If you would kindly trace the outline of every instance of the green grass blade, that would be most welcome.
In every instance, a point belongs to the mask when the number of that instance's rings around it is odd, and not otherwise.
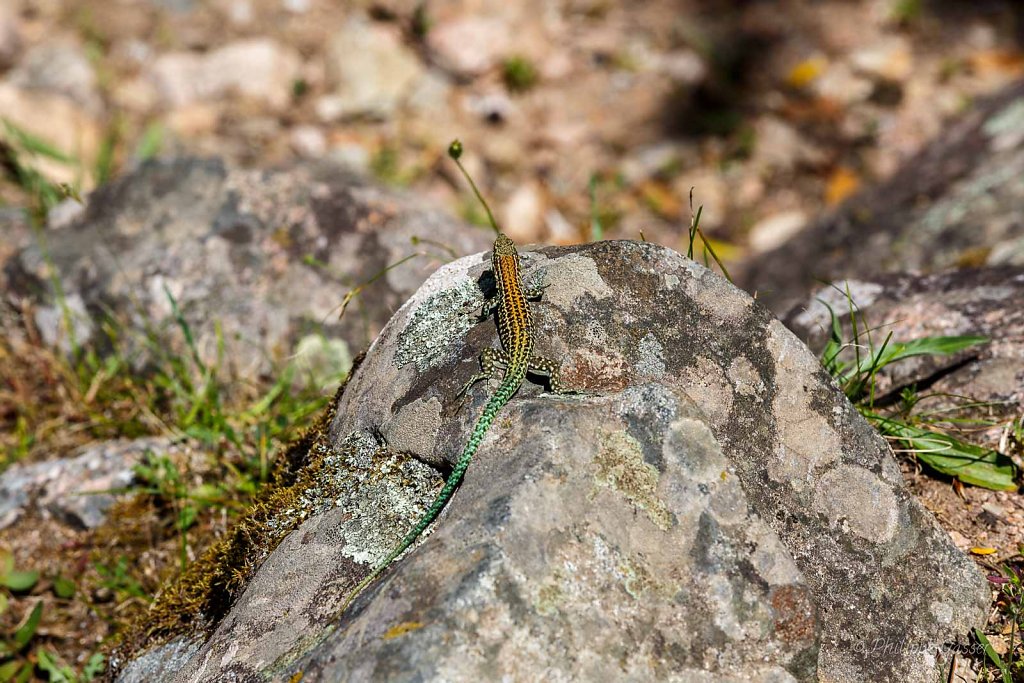
[[[907,444],[919,460],[936,471],[956,478],[966,483],[994,490],[1015,491],[1018,487],[1016,481],[1016,470],[1011,460],[997,451],[970,444],[943,433],[926,430],[872,413],[864,414],[883,435],[900,439]]]
[[[591,174],[589,185],[590,207],[591,211],[590,232],[591,241],[594,242],[603,240],[603,227],[598,209],[597,198],[597,174]]]
[[[27,210],[34,227],[38,229],[42,225],[49,210],[66,196],[65,188],[58,184],[51,182],[29,164],[23,162],[21,156],[29,154],[20,143],[12,132],[7,139],[0,135],[0,171],[14,181],[29,194],[32,200],[32,206]],[[8,122],[7,127],[8,133],[13,130]]]
[[[700,217],[702,210],[702,204],[697,210],[696,214],[692,217],[688,235],[688,246],[687,257],[693,259],[694,247],[698,231],[698,226]]]
[[[52,160],[70,165],[76,163],[75,158],[63,152],[47,142],[17,126],[7,119],[1,119],[8,134],[22,151],[48,158]]]
[[[0,664],[0,681],[7,682],[12,680],[17,672],[22,663],[20,660],[15,659],[2,664]]]
[[[691,212],[691,222],[688,228],[688,239],[687,258],[693,259],[694,247],[697,225],[699,221],[699,208],[698,210],[698,214],[695,218],[693,211],[693,194],[694,188],[691,186],[689,193],[689,204]]]
[[[101,184],[107,183],[114,174],[117,151],[123,136],[123,124],[119,116],[115,116],[102,140],[94,165],[94,172],[96,183]]]
[[[830,374],[838,379],[844,369],[844,365],[839,361],[838,357],[844,347],[840,322],[832,307],[825,300],[818,298],[819,302],[826,307],[830,316],[830,333],[829,338],[821,353],[822,364]]]
[[[983,336],[936,336],[922,338],[893,344],[884,355],[880,357],[880,368],[891,363],[910,357],[924,355],[950,355],[979,344],[986,343],[990,340]]]
[[[845,290],[840,290],[844,293],[848,306],[848,311],[850,318],[852,334],[852,346],[854,350],[855,358],[853,367],[860,369],[862,361],[860,351],[861,346],[860,333],[858,326],[858,314],[862,315],[860,321],[864,327],[868,327],[867,322],[853,298],[849,286],[849,281],[845,281]],[[868,335],[868,346],[870,349],[870,335]],[[847,382],[841,382],[841,385],[845,386]],[[847,396],[851,396],[851,392],[847,391]]]
[[[38,627],[41,617],[43,606],[42,602],[38,601],[26,622],[14,632],[13,643],[16,650],[21,650],[31,641]]]
[[[721,270],[724,277],[732,284],[733,280],[726,267],[715,251],[711,243],[705,236],[699,227],[695,227],[696,234],[701,238],[705,252],[705,263],[707,266],[707,257],[708,253]],[[698,208],[697,219],[698,221],[702,210],[702,206]]]
[[[289,364],[284,370],[278,380],[265,395],[243,414],[244,418],[254,419],[267,412],[271,407],[287,390],[291,385],[295,370],[294,364]]]
[[[982,646],[987,656],[1001,672],[1003,683],[1012,683],[1011,673],[1003,661],[990,642],[981,630],[975,627],[974,633],[979,642]]]
[[[893,333],[890,331],[884,340],[882,345],[877,352],[871,354],[871,362],[865,373],[861,373],[858,379],[857,393],[863,395],[865,386],[868,388],[867,404],[869,407],[873,406],[876,385],[875,378],[878,371],[884,366],[883,359],[892,339]]]
[[[166,285],[163,288],[172,310],[172,314],[185,339],[187,347],[192,355],[194,362],[201,372],[205,372],[207,368],[203,362],[196,346],[190,326],[184,317],[175,298]]]
[[[142,162],[156,156],[163,145],[165,134],[164,126],[158,122],[153,122],[147,126],[136,148],[135,157]]]

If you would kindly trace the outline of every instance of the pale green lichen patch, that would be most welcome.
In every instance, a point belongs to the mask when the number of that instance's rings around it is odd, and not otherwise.
[[[424,513],[437,494],[442,481],[435,470],[407,455],[393,452],[377,452],[368,468],[354,476],[357,482],[348,493],[337,502],[350,521],[344,525],[345,544],[342,549],[343,554],[362,564],[374,564],[387,554]]]
[[[635,366],[637,377],[644,379],[657,379],[662,377],[666,370],[663,349],[656,336],[650,332],[639,342]]]
[[[617,492],[646,513],[651,522],[664,531],[668,531],[672,523],[672,515],[657,493],[659,475],[656,468],[644,460],[640,443],[624,431],[607,434],[602,441],[602,446],[594,460],[597,467],[597,472],[594,477],[597,484]]]
[[[413,362],[419,373],[441,365],[453,352],[457,345],[477,321],[477,315],[484,302],[478,286],[473,281],[466,279],[454,286],[438,292],[428,298],[415,308],[408,323],[398,336],[395,365],[400,367]]]
[[[603,568],[604,573],[615,578],[632,598],[639,600],[645,592],[656,587],[653,579],[645,568],[631,557],[624,554],[606,542],[601,536],[595,535],[592,542],[593,556],[599,566]]]
[[[641,600],[644,594],[653,591],[668,599],[679,589],[673,583],[656,580],[639,559],[610,542],[599,534],[585,533],[582,537],[571,541],[560,549],[562,566],[554,571],[543,581],[533,600],[533,607],[541,616],[552,617],[561,614],[570,617],[581,609],[609,600],[612,586],[618,586],[635,600]]]
[[[538,614],[547,617],[553,616],[558,613],[559,604],[563,601],[564,596],[560,585],[564,578],[561,572],[556,571],[553,576],[554,582],[545,584],[538,590],[537,595],[534,601],[534,608]]]
[[[372,465],[374,455],[382,450],[380,443],[370,435],[363,433],[352,433],[342,440],[336,450],[324,443],[316,443],[310,448],[317,465],[315,475],[310,481],[298,487],[282,506],[273,513],[266,523],[267,530],[282,537],[294,529],[297,523],[338,503],[346,495],[345,490],[350,488],[361,478],[353,474]]]

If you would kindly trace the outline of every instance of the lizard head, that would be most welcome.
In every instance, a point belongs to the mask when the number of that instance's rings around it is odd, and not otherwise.
[[[514,256],[517,254],[514,242],[503,233],[499,233],[493,245],[493,251],[495,256]]]

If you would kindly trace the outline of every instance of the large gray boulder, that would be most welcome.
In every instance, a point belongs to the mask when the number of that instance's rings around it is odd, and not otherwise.
[[[859,194],[779,248],[752,261],[741,273],[739,283],[779,314],[801,301],[820,281],[876,277],[884,273],[910,271],[930,273],[955,267],[1024,265],[1024,226],[1019,209],[1024,201],[1024,82],[1019,82],[998,95],[979,103],[885,182]]]
[[[52,214],[45,244],[33,244],[9,256],[0,247],[0,266],[9,299],[29,298],[34,304],[34,322],[47,342],[68,346],[69,336],[61,327],[67,309],[75,323],[75,342],[104,347],[103,321],[113,317],[119,329],[156,331],[162,345],[182,338],[168,294],[174,296],[205,363],[225,363],[246,379],[271,370],[284,359],[303,353],[348,360],[371,342],[392,313],[441,263],[487,247],[487,232],[465,225],[401,192],[385,189],[332,165],[304,165],[268,170],[246,170],[216,160],[185,159],[149,162],[91,194],[84,208],[68,202]],[[380,277],[360,293],[339,322],[338,312],[347,292],[380,273]],[[51,288],[53,270],[62,286],[64,309]],[[149,356],[150,349],[140,342],[137,357],[141,366]],[[422,254],[383,274],[385,267],[413,254]],[[122,342],[145,338],[145,334],[124,334]]]
[[[340,614],[349,591],[411,526],[435,493],[440,480],[423,472],[449,470],[489,392],[481,385],[463,402],[455,397],[481,350],[496,343],[493,322],[475,323],[471,310],[492,285],[483,254],[441,267],[392,318],[339,398],[332,422],[318,445],[324,470],[290,513],[306,520],[271,553],[210,636],[188,631],[120,666],[120,680],[286,680],[301,671],[303,681],[525,680],[826,681],[933,681],[950,659],[946,644],[985,620],[990,595],[982,576],[906,489],[889,448],[839,392],[808,349],[759,304],[715,274],[670,250],[647,243],[606,242],[525,253],[527,280],[548,285],[536,310],[540,354],[561,360],[564,382],[584,394],[548,396],[536,385],[525,385],[490,429],[461,488],[429,536]]]

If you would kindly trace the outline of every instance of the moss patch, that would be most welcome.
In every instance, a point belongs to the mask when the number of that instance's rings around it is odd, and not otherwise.
[[[134,654],[185,633],[210,632],[228,611],[261,564],[285,537],[311,514],[334,502],[342,492],[344,479],[337,476],[338,455],[330,444],[329,431],[339,399],[347,385],[346,381],[313,427],[292,444],[276,465],[270,480],[248,512],[216,543],[159,594],[149,610],[134,623],[121,642],[114,659],[123,662],[130,661]]]

